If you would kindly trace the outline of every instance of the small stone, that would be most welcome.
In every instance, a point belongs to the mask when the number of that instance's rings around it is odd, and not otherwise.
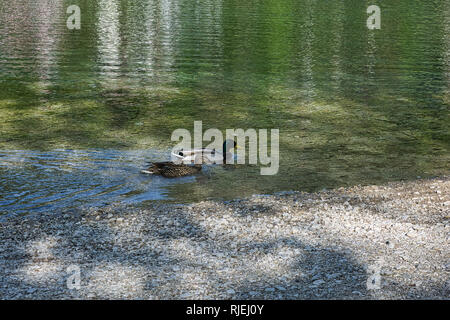
[[[318,274],[314,275],[311,279],[312,281],[319,280],[321,276]]]
[[[330,280],[338,277],[341,275],[338,273],[333,273],[335,274],[330,274],[326,275],[327,279]]]
[[[313,284],[315,286],[319,286],[325,283],[325,281],[321,279],[314,281]]]

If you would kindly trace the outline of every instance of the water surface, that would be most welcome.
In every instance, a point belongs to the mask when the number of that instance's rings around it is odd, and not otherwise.
[[[136,203],[154,200],[187,202],[213,198],[230,198],[288,190],[311,191],[350,185],[376,183],[449,173],[450,5],[448,1],[374,1],[382,10],[382,30],[367,30],[367,2],[356,0],[336,1],[314,0],[258,1],[182,0],[10,1],[0,0],[0,209],[1,213],[52,210],[83,205],[101,205],[117,201]],[[171,132],[178,127],[192,130],[194,120],[202,120],[204,128],[280,128],[280,170],[277,176],[260,176],[258,166],[239,166],[232,168],[210,168],[201,176],[172,180],[139,176],[144,161],[166,159],[174,142],[170,141]],[[82,15],[82,30],[68,30],[66,8],[72,4],[79,4]]]

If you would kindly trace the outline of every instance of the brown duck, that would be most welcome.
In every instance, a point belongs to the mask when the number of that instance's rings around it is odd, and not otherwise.
[[[195,156],[193,165],[189,163],[184,163],[180,161],[174,162],[169,161],[161,162],[152,162],[149,167],[145,170],[141,170],[141,173],[156,175],[160,175],[167,178],[172,178],[179,177],[196,174],[202,170],[202,165],[201,165],[204,161],[204,156],[199,154]]]
[[[222,153],[207,149],[191,150],[182,151],[174,155],[178,158],[177,163],[168,161],[164,162],[154,162],[145,170],[141,170],[142,173],[156,175],[160,175],[164,177],[171,178],[179,177],[196,174],[202,170],[202,166],[201,163],[212,163],[212,158],[216,156],[220,157],[224,163],[231,157],[233,156],[229,151],[237,146],[236,142],[232,140],[226,140],[223,145],[223,149]],[[194,160],[195,165],[182,163],[185,162],[190,162]]]
[[[172,162],[154,162],[145,170],[140,171],[143,173],[155,175],[160,175],[167,178],[172,178],[185,176],[194,174],[200,172],[202,168],[201,164],[188,165],[183,163],[179,164]]]

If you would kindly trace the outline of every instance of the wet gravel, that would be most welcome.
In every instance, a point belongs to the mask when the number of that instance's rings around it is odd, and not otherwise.
[[[5,218],[0,223],[0,299],[450,299],[450,257],[449,234],[450,176],[386,184],[381,186],[359,186],[315,193],[288,192],[274,195],[264,195],[224,202],[209,201],[188,205],[152,204],[144,208],[113,206],[96,209]],[[78,270],[80,283],[77,287]]]

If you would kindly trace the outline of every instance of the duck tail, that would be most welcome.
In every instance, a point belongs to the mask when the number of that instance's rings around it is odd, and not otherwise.
[[[154,165],[156,164],[154,164],[150,162],[149,164],[148,162],[147,168],[142,170],[141,169],[141,173],[146,174],[155,174],[155,169],[158,167]]]

